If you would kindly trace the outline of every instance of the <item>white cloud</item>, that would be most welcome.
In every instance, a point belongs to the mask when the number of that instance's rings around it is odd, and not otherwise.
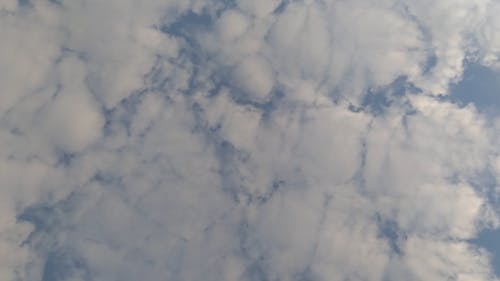
[[[44,135],[48,142],[67,152],[78,152],[94,142],[100,138],[103,130],[104,120],[101,110],[84,83],[86,69],[84,63],[72,58],[65,58],[60,63],[58,68],[60,77],[59,81],[60,85],[59,92],[47,106],[42,108],[41,119],[34,121],[41,129],[40,135]]]
[[[249,94],[250,98],[259,102],[264,102],[268,100],[273,86],[274,80],[272,69],[268,62],[260,57],[248,57],[237,65],[234,71],[234,83],[243,91]]]
[[[366,0],[344,1],[194,1],[32,1],[27,4],[0,0],[0,71],[0,280],[33,281],[54,276],[58,280],[333,280],[495,280],[489,253],[469,242],[486,225],[497,225],[497,219],[484,188],[476,188],[474,179],[486,171],[499,178],[496,120],[488,120],[471,105],[461,107],[446,100],[449,83],[461,78],[465,61],[472,60],[496,68],[498,43],[494,32],[499,28],[494,16],[499,4],[493,1],[376,1]],[[367,104],[366,93],[385,95],[378,105]],[[405,92],[397,92],[398,83],[404,84]],[[370,108],[381,106],[377,113]]]
[[[0,106],[0,113],[2,116],[10,109],[18,103],[24,97],[35,94],[42,88],[47,87],[46,82],[50,75],[52,62],[56,59],[59,54],[59,47],[61,35],[54,25],[57,17],[51,12],[51,8],[46,6],[46,4],[40,4],[40,9],[26,11],[17,9],[13,11],[5,13],[1,13],[0,21],[2,26],[0,29],[0,35],[3,39],[0,49],[0,62],[2,66],[0,70],[0,83],[2,84]],[[18,35],[23,33],[23,37]]]
[[[249,0],[237,0],[236,2],[239,8],[246,12],[247,12],[257,17],[264,17],[268,15],[276,9],[280,1],[278,0],[257,0],[253,1]]]

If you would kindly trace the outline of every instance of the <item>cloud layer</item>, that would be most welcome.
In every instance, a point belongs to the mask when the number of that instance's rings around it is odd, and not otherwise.
[[[10,281],[209,280],[292,280],[297,281],[390,280],[498,280],[490,263],[491,253],[471,242],[482,229],[497,227],[496,181],[500,174],[498,133],[499,120],[483,114],[473,104],[459,105],[449,101],[450,85],[461,80],[466,64],[476,63],[495,71],[499,66],[499,2],[491,0],[436,1],[356,0],[238,0],[144,1],[120,0],[30,1],[0,0],[0,167],[0,279]],[[496,184],[484,185],[486,174]]]

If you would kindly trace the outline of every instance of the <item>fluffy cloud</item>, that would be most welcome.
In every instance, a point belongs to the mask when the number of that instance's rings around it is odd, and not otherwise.
[[[124,1],[0,1],[0,97],[0,279],[9,281],[126,280],[497,280],[490,265],[490,253],[470,242],[484,227],[497,227],[497,207],[490,204],[497,191],[479,186],[482,173],[499,176],[497,120],[489,120],[472,105],[460,106],[446,100],[449,84],[461,79],[465,64],[473,62],[497,69],[499,43],[496,37],[498,3],[494,1],[396,1],[392,0],[318,1]]]

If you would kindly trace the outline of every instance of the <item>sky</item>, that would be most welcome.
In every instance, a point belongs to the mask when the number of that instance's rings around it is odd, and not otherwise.
[[[499,0],[37,0],[0,0],[0,281],[322,281],[500,281],[500,7]]]

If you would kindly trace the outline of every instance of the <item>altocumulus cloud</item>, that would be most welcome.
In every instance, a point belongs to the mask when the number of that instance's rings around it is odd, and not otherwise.
[[[23,0],[0,0],[0,280],[13,281],[105,281],[165,280],[244,281],[446,280],[475,281],[498,280],[490,263],[492,254],[472,242],[483,229],[499,227],[496,184],[483,185],[485,174],[495,184],[500,179],[499,118],[485,115],[472,104],[460,105],[449,101],[450,85],[460,82],[466,64],[477,64],[495,71],[500,67],[500,2],[492,0],[162,0]]]

